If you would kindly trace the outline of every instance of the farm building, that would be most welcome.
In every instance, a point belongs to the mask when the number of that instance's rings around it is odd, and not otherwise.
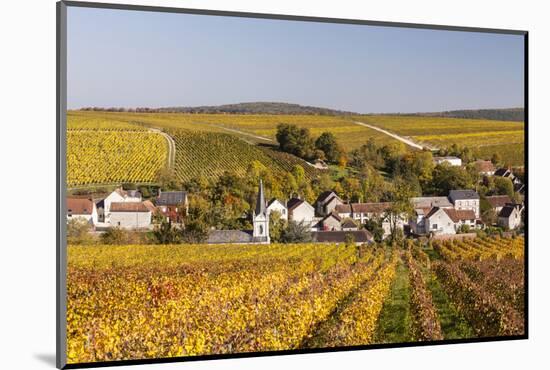
[[[341,219],[338,215],[334,213],[331,213],[327,215],[320,221],[319,222],[317,228],[318,230],[331,231],[341,230]]]
[[[315,203],[315,211],[318,216],[325,216],[333,212],[338,205],[342,205],[344,203],[340,197],[336,193],[332,191],[325,191],[320,194]]]
[[[478,193],[473,190],[467,189],[465,190],[451,190],[449,193],[449,198],[453,205],[456,210],[473,210],[477,219],[480,217],[480,198]]]
[[[460,166],[462,165],[462,161],[459,157],[453,156],[444,156],[442,157],[433,157],[433,160],[436,165],[446,163],[452,166]]]
[[[125,229],[141,229],[148,228],[151,224],[151,219],[152,213],[150,207],[142,202],[112,202],[110,205],[110,225],[113,227],[119,227]]]
[[[67,220],[75,219],[79,219],[84,220],[93,225],[97,224],[98,220],[98,214],[95,202],[90,199],[78,198],[66,198],[67,206]]]
[[[101,204],[103,207],[98,213],[100,222],[110,223],[111,209],[111,203],[139,203],[143,200],[140,192],[136,190],[124,190],[121,186],[111,193],[103,200]]]
[[[494,175],[495,171],[495,167],[491,161],[487,160],[479,160],[474,162],[474,165],[479,174],[490,176]]]
[[[491,208],[498,214],[506,204],[512,203],[512,201],[508,195],[496,195],[494,196],[487,196],[485,197],[486,201],[490,204]]]
[[[291,198],[287,203],[289,220],[296,222],[302,222],[309,226],[313,226],[316,220],[315,217],[315,211],[314,207],[304,200],[297,198]]]
[[[448,197],[442,196],[436,196],[432,197],[415,197],[411,198],[411,202],[414,209],[421,208],[425,209],[426,208],[431,209],[432,207],[447,208],[453,208],[453,204],[450,202]]]
[[[455,223],[448,213],[449,209],[434,207],[430,211],[425,217],[424,224],[424,229],[426,233],[441,234],[456,234]]]
[[[155,201],[156,206],[160,213],[169,219],[173,222],[177,223],[181,223],[183,216],[187,215],[188,209],[188,199],[186,191],[174,191],[162,192],[159,188],[159,193]]]
[[[502,227],[512,230],[518,228],[521,224],[521,214],[523,210],[523,206],[520,204],[508,204],[502,208],[498,215],[498,225]]]
[[[267,207],[268,215],[272,212],[278,212],[281,218],[285,220],[288,220],[288,211],[286,206],[282,202],[275,198],[268,202]]]
[[[357,225],[353,220],[348,218],[348,219],[343,220],[341,224],[341,230],[346,231],[353,231],[358,230],[358,226]]]

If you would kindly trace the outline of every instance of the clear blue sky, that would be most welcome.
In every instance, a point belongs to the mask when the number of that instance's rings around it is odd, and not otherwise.
[[[68,8],[68,107],[98,106],[151,107],[213,105],[255,101],[274,101],[326,107],[363,113],[384,112],[419,112],[471,108],[523,107],[524,84],[523,36],[304,22],[196,15],[80,8]]]

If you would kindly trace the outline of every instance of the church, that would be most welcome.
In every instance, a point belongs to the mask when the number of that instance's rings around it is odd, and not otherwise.
[[[210,231],[209,236],[206,243],[213,244],[244,244],[248,243],[261,244],[270,244],[269,227],[269,215],[270,211],[266,203],[262,179],[260,181],[256,201],[256,205],[252,215],[253,230],[214,230]]]

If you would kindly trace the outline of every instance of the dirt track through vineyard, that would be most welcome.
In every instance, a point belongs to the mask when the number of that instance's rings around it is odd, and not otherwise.
[[[413,147],[413,148],[422,150],[425,146],[420,145],[413,141],[409,139],[390,132],[379,127],[357,121],[353,121],[355,124],[363,126],[383,133],[391,137],[404,143],[409,146]],[[429,149],[437,149],[437,148],[430,146]]]

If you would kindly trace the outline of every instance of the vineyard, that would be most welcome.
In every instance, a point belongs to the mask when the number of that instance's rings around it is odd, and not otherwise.
[[[111,131],[67,130],[67,182],[68,186],[123,182],[154,182],[156,172],[167,164],[168,146],[166,139],[160,134],[146,131]]]
[[[413,116],[389,116],[356,116],[355,120],[383,128],[402,136],[408,137],[421,144],[427,144],[437,147],[447,147],[453,144],[460,146],[468,146],[476,149],[478,155],[482,158],[490,158],[493,153],[499,153],[504,160],[512,165],[523,165],[524,155],[524,122],[469,119]],[[518,150],[510,150],[511,145]]]
[[[70,363],[279,350],[372,344],[386,342],[417,341],[524,334],[523,238],[507,239],[485,239],[438,242],[427,245],[408,243],[404,247],[323,245],[319,244],[262,245],[68,246],[67,355]],[[393,325],[400,325],[399,339],[389,339]]]
[[[196,114],[172,113],[130,113],[98,112],[82,112],[78,111],[68,113],[80,120],[88,119],[92,122],[101,122],[105,121],[124,122],[137,127],[151,127],[164,130],[177,129],[184,129],[202,132],[228,133],[253,143],[276,144],[275,137],[277,126],[282,123],[292,124],[308,128],[314,137],[318,136],[323,132],[328,131],[334,133],[339,142],[348,150],[354,149],[366,143],[369,138],[373,137],[379,144],[395,142],[395,140],[382,133],[354,123],[348,118],[336,116],[301,115],[282,115]]]
[[[283,176],[287,172],[291,172],[294,165],[301,165],[304,169],[309,180],[314,178],[321,172],[297,157],[266,147],[251,145],[233,135],[222,133],[205,132],[201,133],[187,130],[170,130],[169,134],[173,137],[176,145],[176,152],[175,171],[180,180],[185,181],[202,176],[208,179],[216,178],[228,171],[244,176],[251,162],[256,161],[261,163],[275,175]]]

